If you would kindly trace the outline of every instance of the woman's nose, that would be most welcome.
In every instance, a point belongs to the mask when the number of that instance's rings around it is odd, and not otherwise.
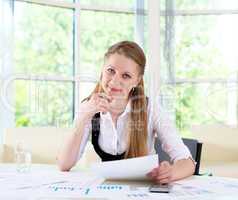
[[[111,80],[111,84],[112,83],[115,85],[119,85],[121,83],[120,78],[116,75],[114,75]]]

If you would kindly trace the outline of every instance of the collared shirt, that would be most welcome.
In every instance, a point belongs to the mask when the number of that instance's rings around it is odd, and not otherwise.
[[[156,135],[161,143],[163,149],[170,157],[173,162],[177,161],[177,160],[190,158],[192,157],[190,152],[183,142],[177,131],[175,126],[173,122],[169,119],[168,115],[162,108],[159,101],[151,101],[149,98],[147,107],[148,127],[148,150],[149,154],[154,154],[155,150],[154,145]],[[129,114],[131,110],[131,105],[130,101],[129,101],[124,111],[118,118],[115,125],[109,112],[105,113],[100,113],[100,127],[99,144],[102,150],[108,153],[113,155],[120,154],[126,151],[128,139],[126,125],[129,120]],[[91,121],[85,125],[84,131],[80,147],[78,159],[82,156],[86,145],[90,137],[92,130]],[[136,126],[140,126],[139,122]]]

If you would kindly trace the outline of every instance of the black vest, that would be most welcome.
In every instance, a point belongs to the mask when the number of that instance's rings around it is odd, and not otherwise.
[[[100,157],[102,161],[108,161],[119,160],[124,159],[125,152],[121,154],[114,155],[104,152],[101,148],[98,143],[100,131],[100,113],[96,113],[92,119],[92,144],[96,152]]]

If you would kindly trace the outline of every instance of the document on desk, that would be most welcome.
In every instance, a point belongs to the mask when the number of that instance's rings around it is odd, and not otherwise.
[[[25,197],[30,195],[33,199],[39,196],[45,195],[48,196],[56,196],[64,194],[70,196],[68,197],[82,195],[83,189],[84,188],[92,187],[96,185],[101,184],[104,180],[103,178],[92,175],[94,174],[83,172],[63,172],[53,171],[51,172],[40,172],[18,173],[14,173],[6,175],[6,176],[2,173],[0,173],[0,199],[6,199],[8,198],[17,199],[18,196]]]
[[[229,178],[221,177],[210,177],[202,176],[198,176],[195,178],[190,178],[192,177],[183,180],[177,181],[174,184],[174,189],[179,188],[180,188],[181,191],[185,191],[187,195],[188,194],[190,190],[193,194],[197,193],[198,194],[221,194],[219,195],[226,194],[230,194],[230,195],[234,194],[238,194],[238,179]]]
[[[156,154],[152,155],[135,158],[133,158],[115,161],[110,161],[99,163],[93,164],[90,169],[92,169],[90,170],[98,175],[99,175],[108,180],[145,180],[149,178],[145,175],[148,173],[154,168],[158,166],[158,156],[159,155]]]

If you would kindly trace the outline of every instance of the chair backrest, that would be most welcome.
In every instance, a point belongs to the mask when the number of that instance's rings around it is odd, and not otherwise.
[[[184,143],[188,148],[190,151],[192,156],[196,163],[196,165],[194,175],[199,175],[200,164],[201,158],[202,147],[202,143],[195,139],[182,138],[182,139]],[[156,152],[158,153],[160,160],[160,162],[166,160],[166,161],[170,161],[170,158],[167,153],[163,151],[160,141],[156,138],[155,145]]]

